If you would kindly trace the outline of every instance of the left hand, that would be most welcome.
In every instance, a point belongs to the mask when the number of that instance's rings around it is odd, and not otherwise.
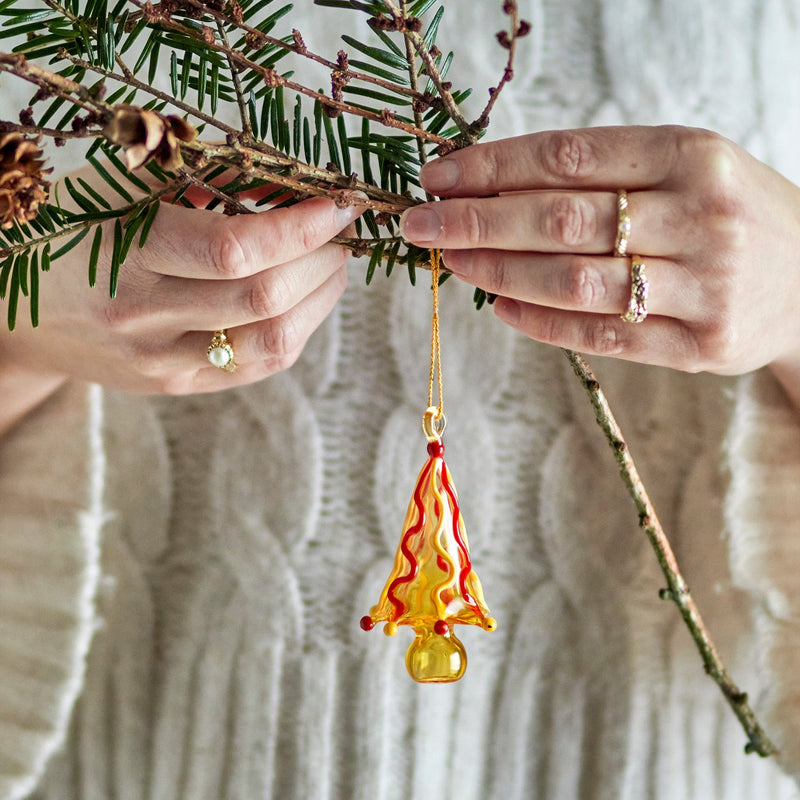
[[[538,133],[470,147],[428,163],[420,174],[424,188],[447,199],[411,209],[402,218],[403,236],[417,245],[444,249],[443,263],[460,278],[499,296],[493,308],[501,319],[536,340],[589,353],[617,357],[689,371],[740,374],[771,363],[796,368],[800,392],[800,189],[733,143],[707,130],[669,127],[615,127]],[[631,254],[642,256],[650,284],[647,319],[640,325],[621,320],[631,295]],[[626,257],[614,257],[618,188],[627,190],[632,224]]]

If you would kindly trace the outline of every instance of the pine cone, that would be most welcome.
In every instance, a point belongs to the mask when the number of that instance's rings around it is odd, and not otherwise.
[[[39,204],[46,201],[50,184],[42,178],[49,170],[42,170],[43,162],[42,153],[38,145],[38,140],[32,140],[17,132],[12,132],[0,135],[0,228],[9,230],[16,222],[23,224],[35,218],[38,212]]]
[[[109,141],[120,146],[124,149],[127,166],[131,170],[139,168],[152,158],[165,170],[174,170],[181,166],[183,162],[178,141],[191,142],[197,134],[193,126],[180,117],[174,115],[164,116],[154,111],[126,105],[119,105],[114,108],[113,116],[103,129],[103,133]]]

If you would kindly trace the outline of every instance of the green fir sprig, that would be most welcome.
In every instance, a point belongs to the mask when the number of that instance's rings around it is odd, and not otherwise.
[[[17,120],[0,120],[0,131],[44,139],[46,148],[74,138],[92,141],[85,158],[94,178],[65,178],[35,218],[0,229],[0,297],[7,298],[8,326],[14,328],[21,295],[28,298],[33,324],[38,323],[38,274],[91,234],[90,282],[95,280],[102,239],[112,235],[110,294],[115,294],[119,272],[132,245],[143,246],[162,201],[191,205],[185,194],[189,186],[202,186],[225,213],[248,213],[254,206],[239,201],[242,192],[261,187],[263,195],[254,207],[283,206],[316,194],[351,202],[347,190],[357,190],[368,197],[354,236],[336,239],[367,260],[368,282],[382,266],[389,275],[397,264],[405,265],[413,281],[416,267],[427,262],[427,251],[404,242],[398,235],[398,214],[423,199],[417,175],[426,157],[476,142],[487,125],[489,105],[475,121],[467,122],[460,109],[472,89],[454,89],[447,78],[455,56],[439,51],[436,41],[446,8],[437,0],[395,1],[316,0],[316,4],[367,16],[369,39],[342,34],[342,48],[333,58],[313,51],[289,21],[292,5],[274,0],[41,0],[38,7],[2,0],[0,41],[14,45],[0,56],[0,71],[32,85],[32,101]],[[500,5],[509,22],[497,39],[512,55],[516,40],[528,31],[513,2]],[[298,59],[318,65],[329,87],[308,86],[294,77]],[[156,149],[143,153],[141,138],[156,138],[165,129]],[[179,118],[193,135],[173,136]]]

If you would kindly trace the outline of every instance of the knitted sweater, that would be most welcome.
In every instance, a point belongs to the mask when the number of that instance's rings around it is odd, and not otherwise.
[[[433,686],[412,683],[402,663],[407,640],[361,632],[357,621],[377,600],[391,565],[415,477],[426,456],[420,421],[427,385],[430,296],[398,275],[363,286],[364,264],[353,262],[347,294],[293,368],[257,385],[209,396],[149,399],[69,386],[3,441],[0,460],[0,798],[53,800],[391,800],[538,798],[573,800],[790,800],[799,792],[777,762],[743,755],[744,735],[703,668],[674,608],[657,597],[663,581],[583,392],[560,352],[528,341],[470,305],[471,291],[451,280],[442,289],[441,329],[448,419],[447,460],[459,492],[476,568],[498,631],[466,630],[469,668],[459,683]],[[767,371],[734,381],[596,359],[595,365],[720,652],[782,750],[780,766],[800,777],[800,609],[796,488],[800,481],[800,424]],[[494,137],[543,128],[613,123],[678,122],[717,129],[799,181],[800,20],[792,2],[653,0],[521,0],[521,12],[534,26],[490,129]],[[488,33],[499,27],[499,3],[449,4],[442,35],[459,53],[452,75],[477,88],[490,86],[504,59]],[[316,48],[336,52],[337,12],[302,1],[292,22]]]

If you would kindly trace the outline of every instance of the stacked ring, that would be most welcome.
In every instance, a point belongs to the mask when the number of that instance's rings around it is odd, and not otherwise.
[[[623,257],[626,255],[631,231],[631,220],[628,209],[628,196],[626,190],[619,190],[617,194],[617,230],[614,248],[614,255],[618,257]]]
[[[649,282],[645,273],[645,265],[639,256],[633,256],[631,262],[631,292],[626,311],[620,315],[622,320],[632,323],[642,323],[648,315],[647,303],[649,292]]]
[[[237,365],[235,361],[233,348],[228,339],[225,330],[218,330],[214,332],[212,340],[207,349],[207,358],[212,365],[227,372],[232,372],[236,369]]]

